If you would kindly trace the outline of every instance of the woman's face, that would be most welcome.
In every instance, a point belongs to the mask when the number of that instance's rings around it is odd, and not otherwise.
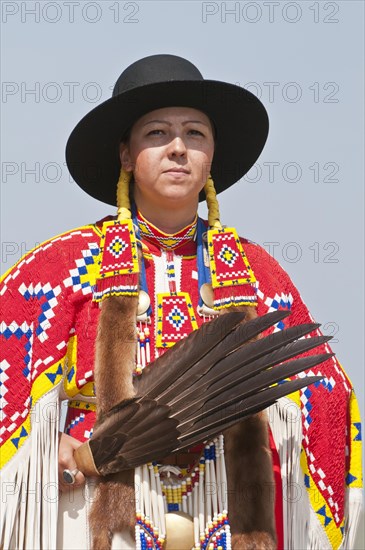
[[[214,144],[213,129],[209,118],[202,112],[193,108],[181,107],[169,107],[152,111],[142,117],[133,125],[128,143],[121,144],[120,154],[123,168],[129,171],[133,171],[135,183],[134,196],[138,206],[141,210],[144,205],[176,209],[192,205],[197,206],[199,193],[203,188],[209,174],[214,152]]]

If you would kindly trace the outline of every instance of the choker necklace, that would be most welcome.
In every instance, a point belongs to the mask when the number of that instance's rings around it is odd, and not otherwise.
[[[194,240],[196,233],[198,216],[196,214],[193,221],[179,231],[173,234],[166,233],[160,230],[150,222],[138,211],[136,215],[136,219],[139,227],[140,236],[160,248],[172,250],[175,250],[188,242]]]

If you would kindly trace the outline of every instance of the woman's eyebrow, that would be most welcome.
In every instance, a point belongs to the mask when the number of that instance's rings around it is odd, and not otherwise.
[[[142,125],[145,126],[149,124],[158,123],[162,123],[166,124],[171,125],[171,123],[165,120],[161,120],[155,119],[157,120],[152,120],[147,122]]]
[[[208,126],[208,124],[202,121],[198,120],[188,120],[181,123],[184,125],[190,123],[195,123],[202,124]]]

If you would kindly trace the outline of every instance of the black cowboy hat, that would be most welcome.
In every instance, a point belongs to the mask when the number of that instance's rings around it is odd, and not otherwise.
[[[193,107],[207,114],[215,126],[216,134],[216,146],[211,171],[217,193],[229,187],[246,174],[256,161],[262,151],[268,135],[268,116],[262,103],[250,92],[238,86],[223,82],[204,79],[198,69],[190,62],[178,56],[161,54],[146,57],[130,65],[120,76],[115,85],[111,98],[95,108],[80,121],[70,135],[66,148],[66,159],[69,170],[76,183],[91,196],[111,205],[116,205],[116,186],[120,173],[119,143],[136,121],[145,114],[153,110],[166,107]],[[202,193],[200,199],[205,199]]]

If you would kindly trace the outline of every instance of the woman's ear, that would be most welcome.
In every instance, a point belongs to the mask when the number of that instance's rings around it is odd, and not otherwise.
[[[133,171],[133,166],[131,160],[128,143],[122,142],[121,141],[119,148],[119,153],[121,165],[123,169],[129,172]]]

